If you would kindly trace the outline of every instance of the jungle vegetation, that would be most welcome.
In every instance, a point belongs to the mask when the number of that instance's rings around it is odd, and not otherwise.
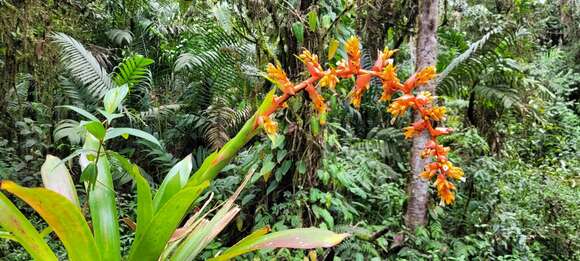
[[[0,0],[0,260],[451,260],[580,260],[580,2],[573,0],[204,0]]]

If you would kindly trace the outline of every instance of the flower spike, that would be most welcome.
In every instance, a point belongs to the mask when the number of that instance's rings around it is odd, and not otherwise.
[[[291,82],[280,66],[268,65],[267,70],[268,78],[282,90],[283,94],[274,100],[273,106],[267,108],[257,119],[256,126],[261,126],[272,140],[276,135],[278,124],[271,119],[270,115],[277,110],[284,108],[287,100],[298,92],[305,90],[319,115],[321,126],[326,120],[327,106],[322,96],[315,87],[317,82],[322,87],[335,88],[340,79],[355,77],[355,86],[348,95],[354,108],[359,108],[364,94],[370,87],[370,82],[374,76],[382,82],[382,92],[381,101],[390,101],[392,96],[398,93],[402,94],[389,105],[387,110],[392,116],[391,123],[411,109],[419,114],[418,120],[403,130],[405,138],[410,139],[422,133],[427,133],[432,137],[426,144],[420,156],[431,161],[426,165],[420,176],[427,180],[435,179],[434,185],[443,205],[452,204],[455,200],[455,185],[448,179],[464,181],[464,174],[462,169],[453,165],[448,159],[449,148],[438,144],[437,137],[451,133],[452,129],[444,127],[435,127],[435,123],[445,120],[445,107],[435,106],[436,98],[430,91],[415,92],[416,88],[427,83],[436,77],[436,71],[434,66],[426,67],[417,72],[402,84],[397,76],[396,69],[391,58],[397,50],[390,50],[386,48],[382,51],[378,51],[378,56],[373,66],[370,70],[361,69],[360,61],[361,57],[360,42],[356,36],[352,36],[346,41],[345,46],[347,57],[328,69],[324,70],[319,62],[318,56],[305,49],[298,57],[305,65],[311,77],[296,85]]]

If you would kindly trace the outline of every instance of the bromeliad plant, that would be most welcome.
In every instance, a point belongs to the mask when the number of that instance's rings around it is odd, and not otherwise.
[[[4,194],[0,193],[0,225],[2,229],[0,237],[17,241],[26,249],[35,260],[57,260],[57,256],[46,243],[44,237],[54,231],[66,249],[69,260],[184,260],[193,260],[233,219],[240,210],[233,202],[252,175],[248,176],[233,196],[227,201],[209,218],[211,211],[203,212],[209,201],[199,210],[191,214],[182,227],[177,228],[185,219],[194,202],[209,184],[213,176],[207,175],[208,171],[217,173],[220,162],[214,158],[210,160],[190,179],[190,174],[193,168],[191,154],[176,164],[168,173],[155,194],[146,179],[141,175],[139,167],[118,153],[106,149],[106,143],[115,137],[132,135],[142,138],[161,146],[154,136],[136,129],[110,127],[112,121],[122,115],[116,113],[129,91],[127,85],[110,89],[104,96],[104,110],[98,110],[106,119],[102,121],[88,111],[72,106],[65,106],[77,112],[89,120],[80,123],[86,131],[84,147],[63,160],[49,154],[41,169],[44,188],[24,188],[11,181],[0,181],[0,189],[10,193],[27,203],[47,222],[48,226],[41,234]],[[307,249],[332,246],[341,242],[349,234],[338,234],[320,228],[301,228],[271,233],[267,227],[256,231],[213,259],[224,260],[259,249],[285,247]],[[119,227],[114,187],[111,172],[111,165],[113,160],[133,178],[137,189],[137,217],[135,237],[127,257],[121,258]],[[86,187],[91,223],[91,227],[85,218],[70,173],[63,163],[80,154],[79,162],[82,170],[81,179]],[[232,143],[221,152],[236,153],[226,148],[232,148]],[[233,140],[237,144],[245,143],[240,137]]]

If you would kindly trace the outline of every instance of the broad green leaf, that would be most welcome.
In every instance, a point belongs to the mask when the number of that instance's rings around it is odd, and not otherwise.
[[[156,194],[153,201],[155,211],[165,204],[168,200],[185,186],[190,176],[193,167],[192,160],[192,155],[190,154],[182,160],[173,166],[165,177]]]
[[[89,121],[91,122],[87,122],[83,125],[86,130],[96,138],[99,140],[103,140],[105,138],[106,130],[103,125],[100,121]]]
[[[83,169],[80,178],[80,182],[87,184],[87,187],[89,191],[93,189],[96,182],[97,176],[97,168],[95,163],[91,162]]]
[[[316,217],[316,218],[320,218],[321,217],[328,226],[330,228],[334,227],[334,219],[329,211],[323,208],[321,208],[316,205],[312,205],[312,210]]]
[[[10,239],[19,242],[34,260],[58,260],[56,256],[38,232],[31,223],[16,207],[4,194],[0,192],[0,226],[6,231],[0,231],[0,238]],[[3,183],[0,187],[4,187]]]
[[[99,121],[99,119],[97,117],[85,110],[84,109],[73,106],[67,105],[63,105],[65,106],[57,106],[57,108],[62,107],[62,108],[66,108],[74,111],[91,120],[92,121]]]
[[[324,15],[322,16],[322,20],[321,24],[323,28],[328,29],[329,29],[332,23],[332,19],[331,19],[330,15]]]
[[[144,225],[138,225],[138,230],[141,228],[145,230],[140,237],[136,237],[131,248],[129,256],[127,260],[134,261],[156,261],[159,257],[174,232],[185,216],[192,203],[198,198],[201,193],[209,184],[207,181],[198,186],[190,187],[185,187],[176,194],[165,204],[157,211],[149,223]]]
[[[104,97],[103,101],[105,110],[106,112],[111,114],[115,112],[119,107],[122,103],[122,102],[128,94],[129,90],[128,86],[125,83],[125,85],[108,90]]]
[[[316,11],[315,10],[311,10],[307,15],[308,20],[309,28],[312,32],[315,32],[317,30],[318,22],[318,16]]]
[[[41,167],[41,174],[43,182],[44,187],[48,189],[56,192],[62,195],[70,200],[74,204],[80,208],[80,205],[77,194],[75,186],[68,170],[65,165],[59,164],[61,160],[57,157],[48,154],[44,163]]]
[[[301,161],[298,161],[297,165],[297,169],[300,174],[305,174],[306,172],[306,165],[304,161],[303,160],[299,160]]]
[[[100,154],[96,159],[96,180],[94,184],[94,188],[88,190],[88,196],[89,208],[91,216],[94,235],[96,243],[102,254],[103,260],[108,260],[113,261],[121,259],[120,248],[120,233],[118,221],[119,219],[117,212],[116,201],[116,194],[114,190],[112,177],[109,160],[101,147]],[[84,148],[97,151],[99,147],[99,141],[95,139],[92,135],[86,135]]]
[[[349,234],[337,234],[328,230],[311,227],[312,228],[299,228],[276,232],[248,239],[244,239],[239,243],[235,245],[223,252],[218,256],[209,260],[215,261],[222,260],[228,260],[234,257],[260,249],[290,248],[305,249],[310,249],[322,247],[331,247],[337,245],[345,238],[349,236]]]
[[[147,180],[142,176],[138,167],[136,164],[133,164],[127,159],[121,155],[115,152],[110,152],[111,155],[119,162],[121,166],[126,172],[130,174],[134,181],[137,187],[137,229],[135,237],[140,237],[140,233],[142,233],[145,229],[140,229],[150,222],[153,215],[153,205],[151,189],[149,184]]]
[[[317,136],[319,134],[320,126],[318,118],[316,115],[312,115],[310,118],[310,128],[313,136]]]
[[[160,147],[162,147],[159,141],[152,135],[144,131],[136,129],[130,128],[109,128],[107,131],[106,135],[104,140],[109,140],[115,138],[119,136],[127,135],[135,136],[146,140],[155,144]]]
[[[52,227],[59,238],[62,242],[67,251],[68,259],[74,261],[89,261],[93,260],[97,261],[101,260],[97,246],[86,221],[79,208],[77,207],[66,198],[56,192],[43,188],[24,188],[10,181],[3,181],[0,188],[9,192],[26,202],[31,207]]]
[[[300,22],[294,22],[292,26],[292,31],[298,42],[301,43],[304,41],[304,25]]]
[[[274,167],[275,167],[275,163],[271,160],[271,156],[270,158],[264,160],[262,167],[260,170],[259,174],[254,176],[253,177],[251,181],[252,183],[256,181],[261,177],[265,175],[271,175],[271,173]],[[267,181],[268,178],[265,177],[265,181]]]

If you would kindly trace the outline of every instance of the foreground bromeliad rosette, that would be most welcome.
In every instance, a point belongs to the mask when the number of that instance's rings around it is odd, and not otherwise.
[[[437,189],[442,204],[451,204],[455,201],[454,191],[457,187],[447,179],[463,180],[463,170],[455,166],[449,161],[447,156],[450,149],[441,145],[437,141],[437,137],[450,133],[453,129],[442,127],[434,127],[434,123],[444,121],[446,111],[444,107],[434,105],[437,99],[428,91],[416,92],[416,88],[427,83],[436,77],[435,67],[431,66],[421,69],[403,83],[397,77],[396,69],[391,58],[396,51],[387,49],[378,52],[378,58],[370,70],[361,69],[360,59],[361,55],[359,39],[353,36],[345,42],[345,47],[348,59],[339,61],[336,66],[325,70],[319,63],[318,56],[305,49],[299,57],[310,74],[309,78],[297,84],[293,84],[279,65],[269,64],[267,68],[268,79],[278,86],[282,92],[282,96],[274,97],[270,106],[256,120],[256,126],[262,126],[268,135],[274,135],[277,131],[277,123],[273,120],[271,115],[279,109],[286,107],[286,101],[290,98],[303,90],[307,92],[315,110],[320,115],[320,124],[324,126],[327,110],[327,106],[317,87],[327,87],[333,89],[341,79],[355,77],[355,85],[349,94],[351,104],[356,108],[360,108],[362,98],[364,94],[370,87],[370,82],[374,76],[382,82],[383,91],[380,101],[390,101],[393,95],[398,93],[402,94],[389,105],[388,111],[392,116],[393,121],[404,114],[410,109],[417,112],[421,118],[405,128],[405,138],[410,139],[424,132],[428,132],[430,139],[422,153],[422,157],[430,159],[420,177],[429,180],[436,176],[434,185]]]

